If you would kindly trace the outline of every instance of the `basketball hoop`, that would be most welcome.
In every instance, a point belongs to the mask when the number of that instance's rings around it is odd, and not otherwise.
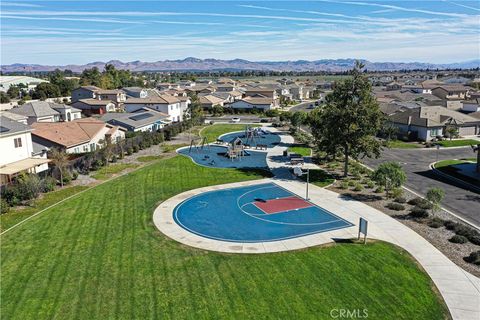
[[[294,167],[293,171],[295,175],[300,177],[301,176],[304,174],[301,168],[299,167]]]

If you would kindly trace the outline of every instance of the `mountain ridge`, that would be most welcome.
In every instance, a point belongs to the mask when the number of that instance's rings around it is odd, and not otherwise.
[[[118,69],[122,69],[134,71],[219,71],[223,70],[238,71],[287,71],[300,72],[311,71],[340,72],[348,70],[352,68],[356,60],[360,60],[365,64],[365,68],[372,71],[392,71],[407,70],[430,69],[471,69],[480,67],[480,59],[454,63],[444,64],[438,64],[418,62],[373,62],[362,59],[331,59],[309,60],[265,61],[251,61],[237,58],[230,60],[224,60],[211,58],[203,59],[192,57],[187,57],[183,59],[173,60],[161,60],[153,62],[146,62],[138,60],[127,62],[123,62],[119,60],[112,60],[105,62],[101,61],[97,61],[85,64],[52,65],[30,64],[26,64],[16,63],[8,65],[1,65],[1,71],[4,73],[21,72],[39,72],[52,71],[56,69],[64,70],[67,69],[76,72],[80,72],[88,68],[96,67],[102,70],[106,64],[112,64]]]

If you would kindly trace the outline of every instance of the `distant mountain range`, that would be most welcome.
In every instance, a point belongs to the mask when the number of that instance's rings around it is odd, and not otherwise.
[[[113,60],[106,62],[94,62],[83,65],[72,65],[54,66],[34,64],[14,64],[1,66],[1,71],[5,73],[18,72],[31,72],[52,71],[56,69],[68,69],[78,73],[89,68],[96,67],[102,70],[106,64],[112,64],[119,69],[127,69],[133,71],[235,71],[249,70],[270,71],[295,71],[299,72],[308,71],[316,71],[339,72],[351,69],[355,63],[355,59],[327,59],[311,61],[304,60],[288,61],[251,61],[240,59],[229,60],[209,59],[201,59],[191,57],[181,60],[168,60],[152,62],[144,62],[140,61],[124,62],[117,60]],[[371,62],[367,60],[362,60],[368,70],[375,71],[390,71],[424,69],[468,69],[480,67],[480,59],[470,61],[447,64],[437,64],[414,62],[403,63],[399,62]]]

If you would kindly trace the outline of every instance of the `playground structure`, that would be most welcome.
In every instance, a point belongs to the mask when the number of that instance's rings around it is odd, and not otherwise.
[[[200,150],[202,150],[205,148],[209,149],[209,145],[207,142],[207,138],[205,137],[201,138],[199,137],[197,138],[193,138],[191,141],[189,149],[189,153],[193,152],[191,151],[193,150],[197,152]],[[201,141],[198,143],[196,142]]]
[[[249,155],[248,151],[245,150],[246,146],[243,142],[239,137],[235,137],[229,144],[227,148],[227,151],[226,156],[233,161],[234,159],[238,159],[241,160],[242,156]]]

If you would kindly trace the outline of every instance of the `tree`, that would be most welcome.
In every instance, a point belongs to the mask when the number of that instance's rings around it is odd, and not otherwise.
[[[452,125],[448,125],[446,128],[445,133],[446,131],[446,136],[451,140],[453,138],[458,136],[458,128],[456,126]]]
[[[20,91],[19,87],[15,86],[10,86],[7,92],[8,96],[12,99],[16,99],[20,95]]]
[[[56,85],[51,83],[45,82],[44,82],[37,85],[33,93],[33,98],[35,99],[39,99],[43,100],[47,98],[52,98],[61,96],[59,87]]]
[[[224,107],[220,105],[217,104],[212,107],[212,114],[215,116],[220,116],[224,114]]]
[[[52,161],[55,166],[59,171],[60,175],[60,180],[62,188],[63,186],[63,174],[66,167],[68,163],[68,156],[65,151],[62,150],[57,148],[53,148],[50,153],[49,157]]]
[[[444,197],[445,193],[443,189],[437,187],[433,187],[427,191],[426,199],[433,205],[432,211],[436,211],[440,209],[440,205]]]
[[[2,92],[0,92],[0,103],[9,103],[10,101],[10,99],[6,93]]]
[[[383,117],[375,97],[371,92],[371,84],[361,71],[363,65],[357,61],[354,69],[350,72],[351,78],[336,83],[333,92],[326,97],[326,105],[311,112],[309,122],[318,149],[333,157],[340,148],[344,156],[344,176],[348,176],[349,157],[353,158],[379,156],[381,149],[381,143],[375,137],[381,128],[383,121]]]
[[[385,188],[388,197],[390,189],[401,187],[406,180],[406,175],[402,167],[398,163],[394,162],[384,162],[378,166],[378,168],[374,171],[372,175],[372,179]]]
[[[292,114],[290,118],[290,122],[295,129],[296,131],[301,125],[306,123],[308,116],[306,112],[302,111],[297,111]]]

